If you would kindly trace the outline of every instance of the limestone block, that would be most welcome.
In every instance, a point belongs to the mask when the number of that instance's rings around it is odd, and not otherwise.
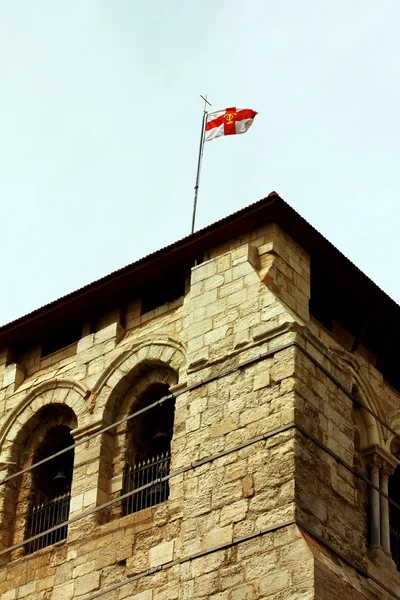
[[[74,586],[75,596],[80,596],[88,593],[95,590],[99,589],[100,585],[100,572],[93,572],[82,576],[76,579]]]
[[[192,563],[192,575],[196,578],[202,575],[207,574],[214,572],[218,572],[218,570],[224,562],[224,551],[220,551],[195,559]]]
[[[78,343],[78,349],[77,358],[76,362],[78,366],[89,362],[115,349],[116,341],[115,339],[111,339],[98,344],[94,344],[90,347],[86,349],[81,351]]]
[[[238,291],[228,296],[227,301],[227,308],[229,309],[236,306],[240,306],[246,303],[247,299],[247,289],[243,289]]]
[[[224,285],[219,291],[219,295],[218,296],[219,298],[223,298],[237,292],[241,291],[244,287],[244,283],[243,279],[238,279]]]
[[[196,414],[192,416],[187,418],[186,423],[186,431],[187,433],[195,431],[199,429],[200,428],[201,418],[200,414]]]
[[[155,567],[172,561],[174,552],[174,541],[168,541],[160,544],[154,547],[149,550],[149,557],[150,567]]]
[[[251,283],[259,283],[259,277],[252,268],[248,261],[232,266],[232,271],[233,281],[238,279],[243,278],[248,275],[252,278],[250,279]]]
[[[71,514],[75,512],[76,511],[81,510],[83,506],[83,494],[80,494],[76,496],[72,496],[70,503],[70,512]]]
[[[204,535],[202,539],[202,546],[204,550],[217,547],[221,545],[226,544],[231,542],[233,538],[233,529],[232,525],[228,525],[221,528],[215,528],[209,532]]]
[[[243,497],[248,498],[252,497],[254,494],[254,487],[253,478],[251,473],[248,473],[242,480],[242,487]]]
[[[204,281],[204,291],[208,291],[212,289],[220,287],[224,282],[224,276],[221,274],[215,274]]]
[[[219,584],[218,577],[218,572],[212,572],[196,577],[195,582],[195,598],[209,598],[214,597],[211,595],[218,591]]]
[[[213,327],[213,322],[211,318],[205,318],[200,321],[191,325],[191,336],[195,337],[200,336],[210,331]]]
[[[144,571],[149,568],[148,552],[140,551],[136,549],[134,554],[126,560],[126,570],[127,576],[135,575]]]
[[[205,397],[201,397],[195,399],[191,401],[188,408],[189,408],[189,412],[191,416],[197,415],[202,413],[206,410],[207,404],[207,398]],[[175,418],[175,425],[176,423],[176,416]]]
[[[86,492],[84,492],[83,499],[83,505],[85,508],[93,504],[96,504],[97,494],[98,491],[96,487]]]
[[[191,284],[196,283],[204,280],[211,277],[217,273],[217,261],[211,260],[202,263],[199,265],[192,268],[191,275]]]
[[[97,344],[103,342],[107,340],[114,340],[118,343],[123,335],[123,329],[117,321],[105,327],[100,330],[94,334],[94,343]]]
[[[148,590],[143,592],[142,592],[133,596],[131,596],[131,600],[153,600],[153,590]]]
[[[204,335],[204,342],[205,346],[211,346],[211,349],[215,344],[221,340],[225,340],[232,331],[232,329],[229,325],[225,325],[217,328],[214,328],[208,332]]]
[[[24,585],[20,586],[18,593],[18,598],[30,597],[34,597],[35,592],[37,584],[37,581],[33,580]]]
[[[269,595],[276,593],[289,588],[290,582],[290,574],[288,570],[282,570],[278,571],[275,571],[261,578],[259,582],[259,587],[262,594]]]
[[[232,589],[230,593],[230,600],[253,600],[256,598],[254,586],[250,584],[246,584],[236,588]]]
[[[197,310],[203,307],[206,307],[213,303],[217,302],[218,293],[218,289],[216,288],[206,292],[202,293],[202,294],[195,298],[189,303],[192,310]]]
[[[72,572],[73,566],[72,560],[64,563],[57,568],[55,575],[55,585],[58,585],[70,580],[72,576]]]
[[[229,524],[241,521],[245,518],[247,511],[247,500],[242,499],[229,505],[230,506],[223,507],[221,511],[220,524],[223,527]]]
[[[233,418],[229,419],[226,419],[220,422],[214,423],[211,427],[211,437],[218,437],[226,434],[230,432],[235,430],[237,426],[237,418]]]
[[[234,335],[233,346],[236,350],[250,343],[251,339],[251,333],[249,328],[246,329],[241,331],[239,331]]]
[[[254,384],[253,388],[255,392],[256,391],[264,388],[269,386],[271,381],[270,374],[269,370],[266,369],[265,371],[257,375],[256,376],[254,380]]]
[[[51,596],[50,595],[51,600],[71,600],[74,595],[74,583],[70,582],[53,588]]]
[[[5,367],[3,379],[3,387],[12,386],[12,391],[16,391],[16,390],[23,382],[25,378],[25,370],[23,366],[17,363],[13,363]]]
[[[73,570],[73,572],[72,576],[74,579],[82,576],[93,571],[95,569],[95,565],[96,561],[92,560],[93,561],[87,561],[81,564],[76,566]]]
[[[88,334],[90,335],[86,335],[83,337],[78,341],[77,352],[80,353],[87,350],[93,346],[94,344],[94,334]]]
[[[223,273],[231,268],[231,253],[227,253],[218,257],[217,268],[217,272],[219,273]]]

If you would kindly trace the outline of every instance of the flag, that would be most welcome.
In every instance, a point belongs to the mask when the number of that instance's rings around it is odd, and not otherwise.
[[[210,141],[221,136],[245,133],[252,124],[257,112],[251,109],[244,109],[233,107],[225,110],[209,113],[207,117],[205,132],[205,141]]]

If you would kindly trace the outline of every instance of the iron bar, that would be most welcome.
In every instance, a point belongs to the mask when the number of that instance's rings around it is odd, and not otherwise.
[[[67,523],[68,519],[70,502],[70,492],[46,502],[37,505],[33,505],[29,511],[26,528],[26,539],[25,546],[26,554],[30,554],[47,546],[66,539],[67,535],[68,527]],[[39,534],[44,534],[39,537],[34,537]],[[58,525],[56,529],[53,528]]]
[[[180,468],[164,477],[160,480],[167,480],[197,468],[203,465],[228,455],[234,452],[245,448],[254,444],[265,440],[295,428],[295,424],[292,422],[288,424],[261,435],[255,437],[234,447],[225,450]],[[64,524],[56,525],[49,530],[41,533],[29,539],[25,539],[23,542],[19,542],[9,547],[0,550],[0,556],[16,549],[40,537],[46,533],[56,530],[63,526],[68,526],[119,502],[132,495],[138,494],[145,487],[151,487],[151,483],[143,487],[114,498],[104,503],[86,511],[72,518],[68,519]]]
[[[170,474],[170,465],[171,457],[169,452],[164,455],[149,458],[133,466],[126,465],[124,471],[122,495],[135,491],[138,492],[125,498],[122,502],[122,515],[125,516],[163,502],[169,497],[169,480],[165,478]]]

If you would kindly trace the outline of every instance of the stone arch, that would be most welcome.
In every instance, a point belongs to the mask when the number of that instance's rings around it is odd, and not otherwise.
[[[356,355],[348,352],[343,349],[334,349],[333,353],[339,367],[349,375],[349,389],[353,396],[358,396],[362,403],[370,409],[373,413],[378,414],[378,404],[376,396],[373,389],[362,376],[362,364]],[[360,429],[360,442],[362,448],[372,444],[380,444],[384,445],[384,437],[381,425],[368,411],[360,407],[355,403],[353,414],[353,421],[355,426]]]
[[[353,409],[353,420],[359,439],[359,446],[358,451],[374,444],[379,444],[383,441],[380,425],[370,412],[355,402]],[[351,391],[353,396],[358,399],[366,406],[376,414],[376,408],[375,403],[371,401],[372,393],[365,384],[359,377],[353,376],[353,383]]]
[[[110,366],[95,385],[97,395],[96,402],[98,409],[102,411],[104,424],[112,423],[135,411],[135,406],[142,406],[147,390],[155,386],[163,386],[166,390],[178,383],[180,373],[185,360],[185,355],[181,344],[170,338],[164,339],[157,338],[136,344],[129,350],[122,353]],[[102,435],[99,481],[99,485],[103,490],[107,490],[107,498],[116,497],[121,493],[123,481],[123,471],[128,453],[127,444],[128,436],[135,431],[125,423]],[[117,502],[111,510],[110,514],[101,516],[107,519],[111,516],[119,516],[121,508]],[[134,424],[138,427],[137,434],[141,423],[139,418]]]
[[[42,383],[29,392],[10,414],[3,425],[0,431],[0,445],[2,462],[8,462],[11,458],[10,453],[15,440],[30,418],[42,408],[49,404],[60,404],[69,406],[77,416],[79,426],[83,426],[87,424],[90,416],[86,400],[90,394],[90,390],[85,386],[75,381],[64,379],[53,379]]]
[[[51,430],[72,430],[77,427],[78,421],[75,411],[65,402],[44,402],[42,396],[36,396],[41,400],[36,411],[32,409],[29,414],[22,413],[27,417],[16,433],[15,437],[7,447],[7,460],[2,463],[2,470],[5,478],[30,466],[38,460],[37,453]],[[38,470],[33,469],[6,482],[2,487],[0,501],[0,529],[2,533],[0,545],[8,546],[13,542],[22,542],[25,538],[25,530],[29,509],[35,495],[34,484]],[[22,547],[15,552],[15,558],[23,553]],[[44,474],[49,468],[38,467]],[[8,433],[11,435],[12,427]]]
[[[397,409],[390,412],[386,417],[386,422],[397,434],[400,438],[400,410]],[[400,450],[400,440],[397,440],[396,436],[388,430],[387,435],[386,449],[390,452],[394,454],[398,454]]]
[[[185,363],[186,355],[183,343],[179,340],[169,337],[162,338],[158,337],[147,337],[146,340],[134,343],[131,348],[126,350],[116,357],[100,377],[93,387],[94,401],[99,410],[103,410],[103,418],[107,423],[107,418],[114,396],[124,393],[136,377],[142,366],[148,364],[171,368],[177,373],[181,384],[182,367]]]

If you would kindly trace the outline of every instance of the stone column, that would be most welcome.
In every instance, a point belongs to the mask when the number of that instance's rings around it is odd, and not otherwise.
[[[377,547],[381,545],[380,514],[380,495],[378,491],[371,486],[370,489],[370,547]],[[380,469],[378,464],[373,464],[371,467],[371,481],[379,490],[380,480]]]
[[[379,492],[370,485],[370,544],[371,548],[381,547],[385,554],[389,556],[391,555],[390,545],[389,501],[380,493],[388,495],[388,483],[389,477],[399,463],[397,459],[383,447],[375,444],[368,447],[362,451],[362,454],[368,462],[370,469],[370,480],[379,490]]]
[[[390,546],[390,537],[389,514],[389,504],[387,499],[382,496],[380,497],[381,509],[381,520],[380,524],[381,534],[381,544],[384,551],[389,555],[391,551]],[[380,489],[384,494],[388,495],[388,486],[389,472],[385,467],[381,467],[380,478]]]

